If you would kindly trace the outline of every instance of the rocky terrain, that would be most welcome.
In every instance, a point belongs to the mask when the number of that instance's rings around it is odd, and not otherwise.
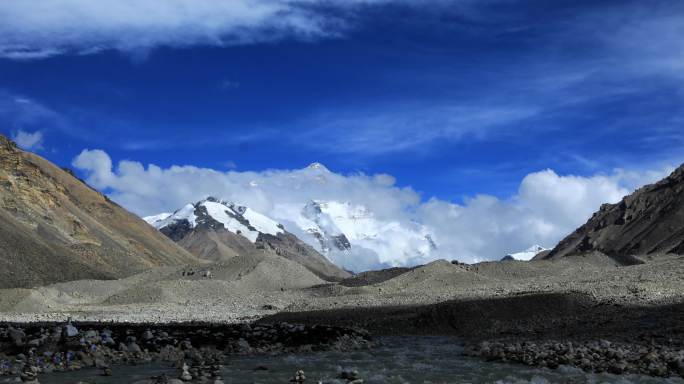
[[[246,324],[236,325],[124,325],[93,323],[70,323],[12,324],[0,325],[0,376],[15,376],[26,382],[39,383],[39,374],[57,372],[72,372],[84,369],[98,368],[103,376],[113,376],[122,365],[148,364],[152,362],[172,362],[177,370],[177,378],[164,377],[162,382],[210,382],[215,384],[221,382],[221,366],[227,357],[238,354],[266,354],[291,353],[331,349],[342,351],[350,351],[370,348],[373,344],[368,333],[347,328],[326,326],[311,326],[283,323],[251,325]],[[158,383],[158,378],[145,382]]]
[[[36,155],[19,150],[13,142],[0,134],[0,255],[0,287],[30,287],[87,278],[105,279],[123,277],[154,267],[186,264],[196,262],[196,258],[148,226],[144,221],[120,207],[67,172]]]
[[[601,252],[614,258],[625,264],[631,264],[640,262],[635,256],[667,254],[684,254],[684,166],[681,166],[666,178],[652,185],[648,185],[625,197],[618,204],[604,204],[592,217],[589,221],[563,240],[545,257],[554,258],[591,252]]]
[[[468,353],[490,360],[516,362],[538,366],[572,365],[591,371],[629,372],[663,376],[679,374],[680,351],[684,350],[684,258],[677,255],[660,255],[643,264],[624,267],[610,257],[599,254],[530,262],[515,261],[460,265],[444,262],[437,262],[400,273],[391,278],[365,282],[355,280],[350,284],[326,282],[297,263],[268,253],[259,256],[235,257],[226,262],[202,267],[169,267],[114,281],[77,281],[28,290],[0,290],[1,321],[13,323],[65,322],[69,317],[81,322],[106,321],[157,324],[199,322],[226,324],[250,322],[257,324],[291,323],[368,329],[373,335],[454,335],[469,346]]]
[[[650,345],[646,344],[642,345],[631,343],[616,343],[605,340],[593,340],[588,342],[557,341],[531,342],[482,342],[468,350],[469,355],[485,358],[490,361],[515,362],[533,366],[546,367],[555,369],[562,365],[573,365],[578,366],[585,370],[595,372],[609,372],[614,374],[635,373],[664,377],[675,375],[684,377],[684,353],[679,346]]]

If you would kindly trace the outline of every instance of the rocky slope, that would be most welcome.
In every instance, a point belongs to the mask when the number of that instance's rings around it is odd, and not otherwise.
[[[150,267],[174,265],[196,262],[196,258],[154,230],[137,217],[120,207],[67,172],[36,155],[19,150],[13,142],[0,134],[0,288],[26,287],[87,278],[116,278],[130,275]]]
[[[210,197],[194,204],[189,204],[171,214],[161,214],[144,218],[147,222],[201,259],[214,262],[227,260],[236,256],[252,253],[256,250],[263,250],[299,263],[320,277],[329,280],[339,280],[349,277],[349,273],[336,266],[313,248],[285,230],[281,224],[249,208]]]
[[[599,252],[610,256],[625,264],[632,264],[640,262],[632,256],[660,255],[669,253],[684,254],[684,164],[666,178],[654,184],[646,186],[625,197],[618,204],[605,204],[591,217],[589,221],[559,243],[545,258],[550,259],[566,256]]]

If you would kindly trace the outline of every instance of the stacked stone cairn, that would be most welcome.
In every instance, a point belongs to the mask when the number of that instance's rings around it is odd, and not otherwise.
[[[300,384],[304,383],[306,379],[305,374],[303,370],[298,370],[290,381],[292,383]]]

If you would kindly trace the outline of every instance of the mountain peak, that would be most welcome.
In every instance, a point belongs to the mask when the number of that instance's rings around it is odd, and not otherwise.
[[[526,261],[531,260],[535,256],[541,252],[547,251],[547,249],[539,245],[535,244],[525,250],[521,252],[513,253],[509,254],[504,257],[505,260],[512,260],[510,259],[517,260]]]
[[[300,263],[319,276],[328,279],[339,280],[350,275],[333,264],[313,248],[286,230],[283,225],[268,217],[247,207],[213,197],[208,197],[195,203],[190,203],[171,214],[162,214],[145,217],[146,221],[165,235],[178,243],[202,260],[217,261],[240,255],[256,252],[271,252]]]
[[[190,203],[171,214],[161,214],[147,217],[143,219],[163,233],[166,227],[167,232],[172,231],[175,235],[182,236],[184,232],[191,230],[199,226],[207,226],[211,228],[223,228],[231,232],[242,236],[254,243],[260,234],[276,235],[283,232],[281,224],[247,207],[239,205],[210,196],[194,204]],[[184,229],[180,235],[175,233],[178,225]]]
[[[313,162],[306,167],[307,169],[316,170],[320,171],[329,172],[329,170],[326,166],[321,163],[317,162]]]
[[[525,252],[537,252],[535,253],[541,252],[547,250],[547,249],[539,245],[535,244],[524,251]]]

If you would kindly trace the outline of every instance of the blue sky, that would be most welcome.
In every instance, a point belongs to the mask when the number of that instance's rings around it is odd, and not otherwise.
[[[499,0],[261,1],[240,0],[225,2],[175,0],[164,3],[150,0],[94,3],[76,0],[52,2],[8,2],[0,5],[0,131],[58,164],[68,166],[83,149],[102,149],[116,165],[122,159],[161,166],[188,165],[222,171],[263,171],[267,169],[295,170],[317,160],[338,174],[392,174],[398,187],[411,187],[423,202],[432,198],[462,204],[482,193],[506,201],[515,200],[524,177],[549,168],[561,176],[615,175],[615,168],[643,174],[677,165],[684,160],[684,39],[684,4],[670,1],[531,1]],[[102,184],[103,189],[116,192],[115,186]]]
[[[339,172],[390,173],[403,185],[411,185],[428,197],[455,199],[479,193],[509,196],[525,173],[548,168],[564,173],[585,175],[620,167],[641,167],[682,160],[682,63],[670,69],[659,61],[683,60],[682,44],[661,31],[682,32],[682,7],[672,2],[639,2],[433,1],[424,6],[401,1],[357,6],[305,5],[319,14],[340,19],[325,35],[304,38],[286,34],[277,40],[219,46],[201,42],[187,46],[152,45],[140,48],[107,49],[86,55],[88,41],[65,53],[34,59],[0,59],[0,120],[3,133],[15,136],[19,130],[44,132],[42,155],[65,165],[84,148],[103,148],[115,159],[131,159],[160,165],[183,164],[244,170],[302,167],[316,160]],[[36,105],[28,105],[15,102],[24,99]]]

